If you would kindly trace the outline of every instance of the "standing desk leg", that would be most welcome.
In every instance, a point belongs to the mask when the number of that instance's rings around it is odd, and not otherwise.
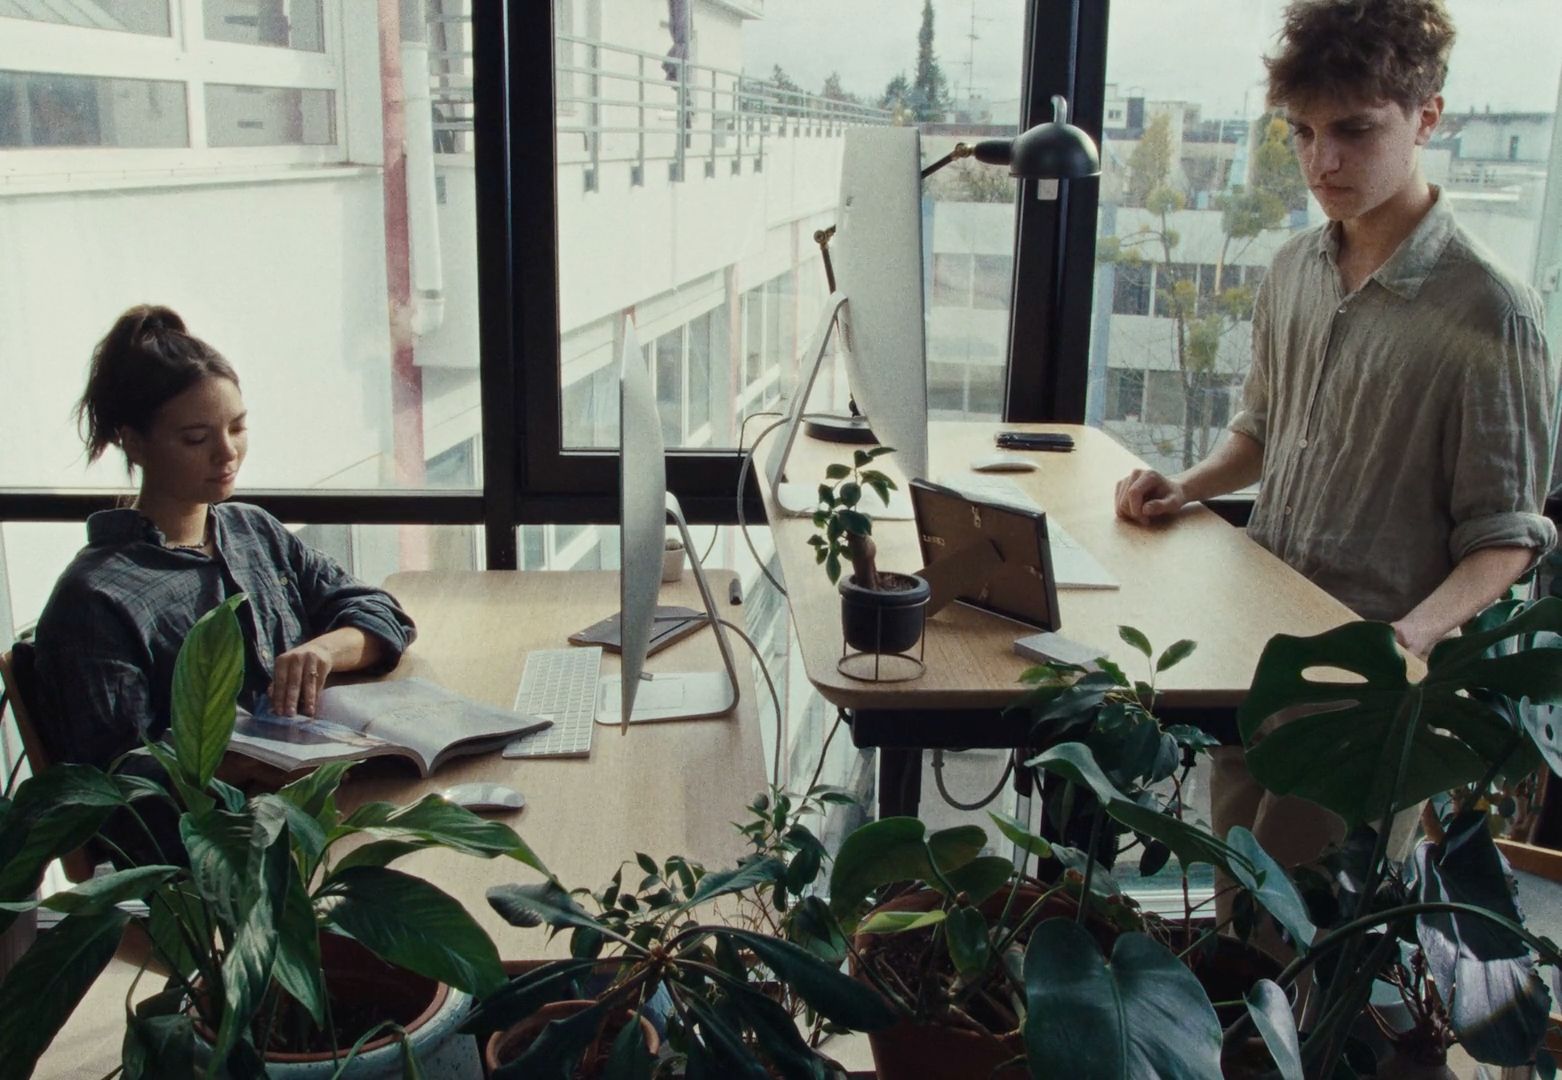
[[[922,772],[922,750],[918,748],[878,747],[879,769],[878,813],[880,818],[895,816],[913,816],[917,814],[920,800]]]

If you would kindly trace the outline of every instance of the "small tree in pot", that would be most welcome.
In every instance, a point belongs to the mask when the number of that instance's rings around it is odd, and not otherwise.
[[[899,653],[911,648],[921,637],[930,588],[924,578],[876,569],[876,546],[872,536],[872,519],[859,508],[866,489],[873,491],[886,505],[896,482],[882,472],[869,468],[874,459],[893,452],[891,447],[855,451],[853,465],[833,464],[826,469],[826,481],[818,486],[819,506],[813,516],[813,524],[824,533],[808,538],[832,583],[837,583],[842,597],[843,632],[847,646],[865,653]],[[843,580],[841,576],[843,556],[851,564],[852,573]]]

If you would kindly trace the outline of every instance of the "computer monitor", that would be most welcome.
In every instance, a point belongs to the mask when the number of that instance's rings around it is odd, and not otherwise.
[[[738,701],[738,683],[732,650],[677,498],[667,491],[664,447],[656,401],[633,322],[626,320],[620,367],[620,452],[619,457],[621,668],[619,678],[604,677],[597,715],[598,723],[619,724],[714,717],[730,714]],[[725,671],[647,674],[644,670],[657,607],[667,522],[678,528],[723,661]]]
[[[881,443],[895,448],[894,463],[907,478],[925,478],[928,473],[928,421],[920,147],[918,130],[905,127],[846,128],[836,231],[829,247],[836,276],[836,292],[829,297],[804,362],[811,365],[795,396],[787,425],[765,469],[777,504],[792,513],[812,513],[816,506],[817,481],[782,484],[785,466],[834,324],[839,326],[851,394]],[[910,502],[902,491],[887,509],[869,495],[862,508],[873,516],[911,518]]]

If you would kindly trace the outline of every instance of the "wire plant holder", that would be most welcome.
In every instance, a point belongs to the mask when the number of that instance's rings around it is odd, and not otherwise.
[[[894,682],[911,681],[921,677],[926,671],[925,655],[926,619],[924,615],[915,644],[915,656],[910,648],[903,651],[853,650],[843,636],[843,652],[837,663],[838,672],[851,679],[868,682]],[[879,606],[876,610],[874,641],[882,643],[885,608]],[[925,610],[928,602],[925,598],[914,607]],[[906,611],[905,606],[896,611]]]

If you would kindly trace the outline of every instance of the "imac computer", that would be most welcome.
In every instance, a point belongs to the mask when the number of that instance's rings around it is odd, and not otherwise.
[[[626,320],[620,367],[620,601],[621,669],[619,677],[603,677],[596,721],[607,725],[714,717],[730,714],[738,700],[738,682],[732,650],[676,496],[667,491],[665,456],[657,405],[633,323]],[[667,522],[678,528],[725,668],[713,672],[645,673],[644,667],[655,621]]]
[[[811,514],[817,507],[817,478],[791,478],[797,482],[783,482],[786,462],[798,433],[806,403],[827,350],[833,326],[838,326],[851,394],[879,440],[897,451],[891,460],[908,479],[928,476],[928,427],[920,147],[918,130],[904,127],[855,127],[846,129],[837,222],[830,248],[837,280],[803,359],[808,374],[799,384],[782,434],[764,465],[775,503],[791,514]],[[866,495],[860,508],[875,518],[911,518],[911,506],[902,484],[887,508],[873,495]]]

